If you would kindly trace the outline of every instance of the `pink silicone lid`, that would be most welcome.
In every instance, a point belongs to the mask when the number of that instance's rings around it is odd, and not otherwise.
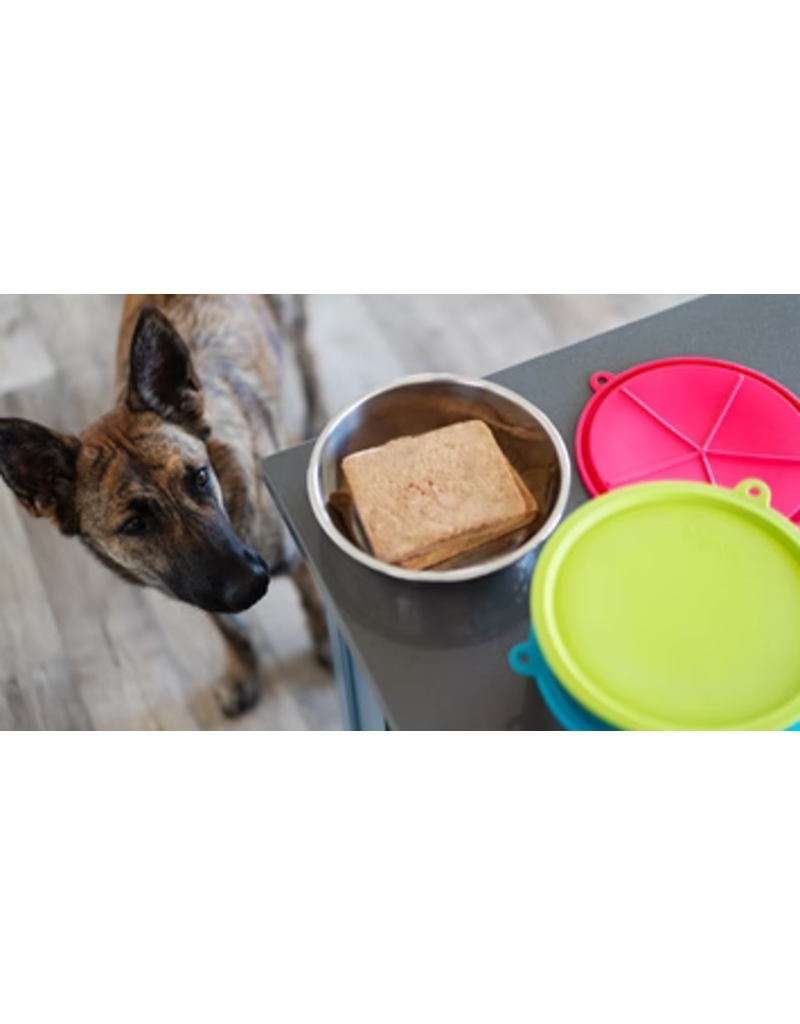
[[[596,396],[587,405],[577,426],[576,453],[580,473],[589,491],[595,495],[631,483],[661,480],[690,480],[734,487],[745,478],[757,478],[770,485],[773,507],[800,524],[800,400],[786,388],[764,375],[746,367],[714,359],[676,358],[643,364],[617,375],[597,372],[590,381]]]

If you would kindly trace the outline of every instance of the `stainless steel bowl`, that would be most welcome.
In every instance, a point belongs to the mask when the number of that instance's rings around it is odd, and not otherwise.
[[[540,545],[554,530],[564,512],[570,486],[571,466],[565,442],[546,415],[517,394],[494,383],[445,374],[411,376],[374,391],[345,408],[325,427],[313,450],[307,476],[308,497],[318,522],[333,543],[352,558],[375,571],[394,578],[425,583],[450,583],[482,577],[510,566]],[[341,464],[346,455],[382,444],[399,437],[417,435],[453,423],[475,418],[488,422],[501,446],[525,479],[525,463],[549,477],[538,500],[541,508],[532,532],[506,542],[505,548],[486,553],[482,560],[455,568],[418,571],[405,569],[377,559],[369,552],[366,540],[350,532],[332,508],[329,500],[344,489]]]

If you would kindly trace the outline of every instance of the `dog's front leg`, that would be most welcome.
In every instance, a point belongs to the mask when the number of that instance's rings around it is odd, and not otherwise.
[[[306,616],[315,654],[319,662],[326,667],[331,667],[331,648],[324,608],[306,561],[298,560],[292,571],[292,578],[298,590]]]
[[[258,702],[261,690],[258,657],[247,627],[240,615],[214,614],[212,618],[225,639],[228,650],[229,662],[224,677],[216,689],[215,693],[219,707],[225,716],[231,718],[237,717],[255,706]]]

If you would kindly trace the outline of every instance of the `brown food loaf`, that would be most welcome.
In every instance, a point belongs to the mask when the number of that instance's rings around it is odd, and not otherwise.
[[[349,455],[341,466],[362,523],[376,557],[407,568],[424,570],[521,528],[534,519],[538,506],[501,450],[490,428],[481,421],[473,420],[445,427],[417,437],[400,438],[380,447]]]

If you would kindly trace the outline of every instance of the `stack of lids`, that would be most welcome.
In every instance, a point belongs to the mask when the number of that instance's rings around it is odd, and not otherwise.
[[[550,709],[566,727],[578,729],[786,729],[800,721],[800,532],[793,523],[800,522],[800,402],[780,385],[749,369],[708,359],[679,359],[647,364],[615,377],[598,373],[591,382],[597,393],[581,417],[577,439],[578,464],[589,491],[600,496],[569,517],[552,538],[538,564],[530,597],[535,640],[512,651],[512,666],[535,677]]]

